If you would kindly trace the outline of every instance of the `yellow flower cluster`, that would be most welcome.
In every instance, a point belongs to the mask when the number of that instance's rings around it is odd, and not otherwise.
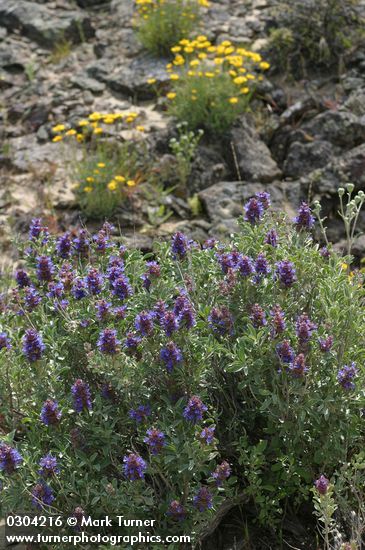
[[[135,0],[136,5],[139,16],[146,20],[150,17],[151,12],[162,9],[167,4],[169,4],[169,0]],[[192,19],[196,19],[196,14],[188,9],[194,6],[207,8],[211,5],[208,0],[171,0],[174,2],[180,4],[181,12],[181,17],[188,17]],[[186,8],[187,12],[184,12],[184,8]]]
[[[98,162],[92,174],[86,177],[84,182],[76,184],[74,188],[86,193],[90,193],[94,191],[96,186],[106,188],[111,192],[122,191],[124,186],[133,187],[137,184],[136,180],[130,178],[119,174],[115,175],[111,178],[108,178],[105,170],[107,167],[105,162]]]
[[[87,119],[82,119],[78,121],[75,128],[71,128],[63,124],[58,124],[52,128],[52,131],[55,135],[52,140],[54,142],[61,142],[65,137],[74,136],[78,142],[83,142],[87,134],[101,135],[104,131],[102,125],[112,125],[118,123],[125,123],[128,127],[134,124],[138,116],[137,112],[102,113],[98,112],[94,112],[89,115]],[[144,126],[138,125],[134,128],[139,132],[144,132]]]
[[[228,40],[224,41],[218,45],[213,45],[204,34],[193,40],[184,39],[171,49],[175,56],[172,62],[166,66],[172,82],[176,82],[183,78],[200,78],[210,80],[218,79],[222,74],[229,75],[235,86],[236,93],[229,98],[230,105],[238,104],[239,96],[250,94],[253,81],[262,79],[260,72],[268,69],[271,65],[262,59],[261,55],[241,47],[236,47]],[[170,100],[175,100],[176,92],[169,92],[166,97]],[[196,99],[193,91],[191,100]]]

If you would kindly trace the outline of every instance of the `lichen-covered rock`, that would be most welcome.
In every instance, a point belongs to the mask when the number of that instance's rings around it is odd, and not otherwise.
[[[9,31],[19,30],[26,36],[43,46],[52,48],[56,44],[62,40],[69,40],[75,43],[82,42],[83,38],[88,38],[94,35],[94,31],[86,14],[75,10],[70,11],[57,10],[57,12],[51,10],[44,6],[25,0],[0,0],[0,25],[6,27]]]

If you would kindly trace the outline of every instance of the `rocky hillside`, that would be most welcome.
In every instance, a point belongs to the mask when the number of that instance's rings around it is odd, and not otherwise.
[[[92,112],[136,111],[145,129],[142,138],[158,160],[157,169],[174,173],[176,161],[169,147],[169,139],[176,135],[175,126],[164,112],[164,100],[155,96],[147,81],[153,77],[162,89],[170,80],[165,70],[166,60],[153,57],[143,49],[133,29],[134,0],[113,0],[109,3],[101,0],[0,0],[0,226],[4,262],[8,261],[10,241],[14,232],[24,232],[30,219],[36,215],[45,217],[55,230],[77,227],[82,217],[76,204],[68,164],[72,151],[52,141],[52,127],[57,124],[80,119]],[[341,246],[341,227],[336,218],[338,186],[351,180],[358,188],[365,188],[365,45],[353,51],[345,69],[312,73],[297,81],[275,70],[275,59],[270,59],[273,69],[259,86],[250,110],[224,138],[205,137],[200,141],[186,188],[182,189],[171,179],[172,193],[162,193],[156,204],[143,191],[135,193],[116,213],[116,219],[128,241],[146,250],[150,247],[153,238],[166,236],[180,228],[199,240],[233,231],[244,201],[257,191],[270,191],[274,203],[291,213],[303,199],[310,201],[320,198],[324,206],[330,238]],[[266,52],[270,30],[275,24],[278,2],[274,0],[222,0],[212,2],[204,17],[204,30],[212,42],[227,40],[248,46],[254,51]],[[359,258],[365,252],[365,238],[359,237],[354,252]],[[365,215],[360,222],[360,228],[365,229]]]

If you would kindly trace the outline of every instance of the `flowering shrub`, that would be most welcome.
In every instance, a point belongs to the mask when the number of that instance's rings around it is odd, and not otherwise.
[[[113,228],[107,222],[95,236],[84,231],[52,238],[39,219],[33,219],[24,253],[26,265],[15,272],[15,286],[1,297],[2,320],[0,343],[2,397],[0,415],[7,434],[0,443],[0,474],[3,485],[2,496],[4,511],[37,508],[82,516],[124,515],[135,518],[154,518],[160,534],[190,533],[196,541],[209,526],[222,503],[229,507],[244,502],[256,509],[258,519],[267,525],[280,520],[286,507],[308,501],[313,481],[323,472],[330,475],[362,446],[361,411],[364,406],[363,289],[356,276],[350,280],[341,267],[342,260],[332,252],[314,245],[309,234],[314,221],[308,205],[303,204],[292,223],[270,209],[270,196],[261,192],[247,202],[237,233],[227,245],[211,239],[201,246],[177,232],[169,243],[156,243],[154,254],[144,255],[116,244],[112,238]]]
[[[263,60],[259,54],[249,51],[244,48],[233,46],[231,42],[227,40],[215,46],[203,34],[193,40],[183,39],[171,49],[175,56],[172,62],[166,66],[171,78],[171,89],[167,94],[169,105],[168,112],[179,120],[187,122],[190,128],[195,129],[203,128],[216,133],[222,133],[230,127],[236,118],[246,110],[251,98],[256,80],[263,77],[258,73],[269,68],[269,64]]]
[[[197,29],[199,24],[201,7],[209,7],[209,0],[136,0],[137,11],[135,23],[139,37],[143,45],[154,54],[171,56],[171,47],[178,41],[191,34],[192,31]]]
[[[142,157],[139,153],[137,143],[133,140],[123,142],[118,145],[107,140],[112,130],[114,135],[119,135],[124,129],[132,129],[136,132],[143,132],[144,128],[140,125],[136,125],[137,113],[95,113],[90,114],[88,118],[78,121],[75,126],[60,124],[53,127],[53,142],[62,142],[71,141],[73,146],[73,159],[71,165],[71,173],[76,182],[74,188],[78,203],[87,216],[95,218],[104,218],[113,214],[117,206],[132,192],[134,187],[138,184],[141,176],[140,172]]]

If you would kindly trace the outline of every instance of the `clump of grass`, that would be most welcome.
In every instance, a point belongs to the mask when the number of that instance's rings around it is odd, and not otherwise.
[[[49,61],[52,64],[58,64],[64,59],[70,56],[72,49],[72,45],[71,41],[64,39],[57,43],[56,44],[50,56]]]

